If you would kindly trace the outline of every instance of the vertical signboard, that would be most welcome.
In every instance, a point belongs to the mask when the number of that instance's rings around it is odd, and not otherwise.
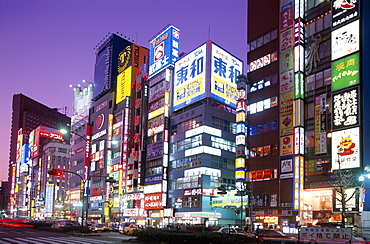
[[[163,31],[153,39],[150,41],[149,56],[149,78],[154,76],[169,66],[174,65],[175,61],[179,58],[179,52],[180,30],[173,26],[170,26]]]
[[[179,60],[175,64],[174,78],[173,91],[173,110],[176,110],[196,101],[206,96],[205,86],[206,80],[206,57],[207,47],[206,43],[205,43]]]
[[[221,102],[230,106],[236,109],[236,85],[237,77],[242,74],[243,68],[243,62],[227,52],[223,49],[212,43],[211,50],[211,83],[210,96]]]

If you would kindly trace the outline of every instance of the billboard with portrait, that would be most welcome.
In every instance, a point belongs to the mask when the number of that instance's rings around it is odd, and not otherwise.
[[[180,30],[173,26],[169,26],[154,38],[150,41],[149,56],[149,78],[154,76],[169,66],[173,66],[175,62],[179,57],[179,50],[180,40],[179,38]]]

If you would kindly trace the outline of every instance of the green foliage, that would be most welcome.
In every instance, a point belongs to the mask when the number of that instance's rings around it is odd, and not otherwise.
[[[242,235],[226,234],[211,232],[189,232],[172,230],[168,230],[152,228],[146,228],[145,230],[139,231],[135,231],[132,235],[136,236],[139,242],[158,244],[170,244],[174,243],[179,244],[185,243],[196,244],[232,244],[253,243],[257,243],[256,239]]]

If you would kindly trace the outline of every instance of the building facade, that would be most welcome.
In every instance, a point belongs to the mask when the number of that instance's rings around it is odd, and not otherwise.
[[[15,94],[13,97],[12,112],[11,135],[9,161],[9,191],[10,193],[8,206],[9,214],[17,216],[21,213],[14,213],[18,206],[24,208],[26,198],[17,193],[19,185],[17,184],[26,184],[25,182],[19,180],[20,175],[20,171],[28,171],[31,166],[28,162],[31,149],[29,140],[31,132],[41,125],[52,128],[62,128],[67,126],[70,122],[70,118],[64,114],[59,113],[57,109],[50,108],[22,94]],[[22,215],[27,216],[27,212],[25,209]],[[33,152],[34,156],[37,152]],[[22,169],[19,167],[23,165]]]
[[[361,225],[361,216],[366,205],[363,185],[357,178],[363,174],[367,164],[366,137],[361,133],[367,131],[364,92],[366,88],[365,47],[364,27],[367,22],[364,17],[367,3],[360,1],[329,1],[321,0],[299,1],[248,1],[248,49],[247,124],[247,145],[248,157],[247,162],[248,180],[253,188],[251,203],[254,207],[251,216],[256,226],[280,226],[287,231],[300,225],[312,225],[318,222],[345,222],[349,225]],[[261,20],[260,15],[269,16]]]

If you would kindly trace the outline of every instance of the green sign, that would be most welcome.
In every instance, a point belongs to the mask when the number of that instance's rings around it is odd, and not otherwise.
[[[359,68],[359,53],[355,54],[347,57],[334,62],[332,62],[332,91],[338,90],[347,87],[354,85],[356,85],[360,83]]]

